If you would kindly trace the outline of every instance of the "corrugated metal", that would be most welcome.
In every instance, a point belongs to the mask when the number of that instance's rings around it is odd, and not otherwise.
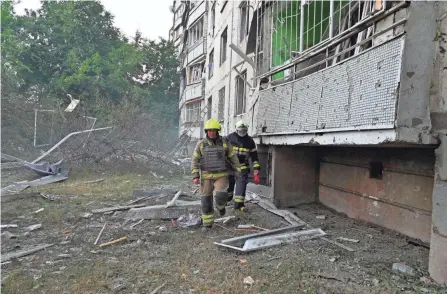
[[[257,134],[289,133],[318,130],[324,130],[347,128],[366,130],[383,125],[387,127],[394,126],[396,106],[396,95],[399,83],[403,44],[404,39],[401,37],[370,50],[341,64],[327,68],[298,80],[269,89],[260,92],[257,128]]]

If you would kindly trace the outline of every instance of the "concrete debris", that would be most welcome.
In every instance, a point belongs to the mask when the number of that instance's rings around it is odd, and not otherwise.
[[[25,229],[30,232],[41,228],[42,226],[42,224],[37,224],[29,226]]]
[[[52,201],[63,198],[71,198],[73,199],[78,197],[79,196],[74,194],[66,195],[48,194],[41,193],[40,195],[45,199]]]
[[[226,216],[228,217],[219,218],[214,220],[215,223],[222,223],[224,224],[231,220],[237,218],[234,216]]]
[[[337,240],[350,242],[355,243],[359,243],[359,240],[346,238],[342,237],[338,237]]]
[[[165,208],[166,208],[170,207],[175,206],[176,201],[177,201],[180,196],[182,192],[181,190],[179,191],[174,195],[173,199],[166,204]]]
[[[53,246],[53,244],[43,244],[30,249],[22,250],[14,252],[12,252],[4,254],[1,255],[1,261],[4,262],[8,261],[14,258],[18,258],[29,255],[49,247]]]
[[[324,215],[318,215],[317,214],[316,219],[323,220],[327,219],[326,218],[326,216]]]
[[[18,237],[18,235],[16,235],[8,231],[4,231],[3,230],[2,235],[6,237],[4,238],[10,239],[14,239]]]
[[[189,215],[184,215],[180,216],[177,220],[177,225],[182,228],[195,228],[200,227],[202,222],[201,217],[200,215],[196,214],[187,214]]]
[[[306,226],[307,224],[295,215],[292,213],[286,210],[279,210],[273,203],[266,199],[260,199],[258,203],[259,206],[272,213],[282,217],[288,222],[292,225],[297,226],[297,225],[302,226]]]
[[[137,203],[148,199],[154,196],[147,196],[145,197],[139,198],[131,201],[127,203],[127,205],[131,205]]]
[[[334,262],[337,260],[335,259],[337,258],[333,257],[329,259],[330,262]]]
[[[1,230],[2,229],[9,228],[18,228],[18,225],[16,224],[4,224],[0,225]]]
[[[108,223],[104,223],[104,224],[97,237],[94,243],[94,245],[97,245],[102,234],[107,224]]]
[[[100,178],[102,179],[93,180],[84,182],[83,184],[91,184],[101,182],[102,182],[106,179]]]
[[[72,256],[69,254],[60,254],[56,257],[63,259],[67,258],[71,258]]]
[[[128,211],[125,217],[128,219],[136,220],[143,219],[152,219],[165,220],[178,219],[180,216],[188,214],[201,214],[201,201],[183,201],[177,200],[176,205],[168,208],[164,207],[167,205],[159,205],[149,206],[137,208],[133,208]]]
[[[240,259],[239,262],[241,265],[244,265],[248,263],[249,262],[245,259]]]
[[[244,279],[244,284],[250,285],[250,286],[254,284],[255,281],[254,281],[252,277],[248,276],[245,278]]]
[[[132,197],[133,199],[137,199],[143,197],[161,195],[159,194],[174,195],[177,191],[178,190],[170,189],[151,189],[149,190],[134,190],[133,193]]]
[[[123,237],[112,241],[101,244],[98,246],[102,248],[103,247],[109,246],[120,242],[127,241],[128,239],[127,237]]]
[[[157,229],[161,232],[167,232],[168,231],[166,226],[161,226]]]
[[[395,271],[399,271],[406,274],[413,276],[415,273],[414,269],[411,267],[401,263],[395,263],[392,265],[392,269]]]
[[[137,205],[120,206],[104,208],[100,209],[96,209],[91,211],[93,214],[102,213],[112,212],[124,210],[128,210],[133,208],[137,208],[145,206],[145,204],[135,204]]]
[[[137,222],[131,225],[130,224],[130,228],[132,228],[141,223],[145,220],[143,219],[142,219]]]
[[[82,217],[82,218],[86,218],[86,219],[91,217],[91,216],[94,214],[90,213],[87,212],[83,214]]]
[[[35,214],[39,213],[45,210],[43,209],[45,208],[41,208],[33,212]]]
[[[150,294],[155,294],[159,292],[157,291],[160,291],[166,284],[166,282],[164,283],[160,286],[154,289]]]
[[[150,171],[150,172],[155,178],[159,179],[163,179],[164,177],[165,176],[160,176],[158,175],[154,172]]]
[[[342,248],[350,252],[354,252],[355,250],[338,242],[331,240],[325,237],[321,238],[321,239],[327,242]]]
[[[296,231],[301,226],[290,226],[259,233],[246,235],[233,238],[213,243],[219,246],[228,248],[242,252],[248,252],[294,242],[317,238],[325,235],[326,233],[320,229],[313,229],[302,231]]]

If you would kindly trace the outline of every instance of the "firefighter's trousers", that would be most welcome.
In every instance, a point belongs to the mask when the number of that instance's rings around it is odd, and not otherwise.
[[[201,179],[201,198],[202,218],[203,226],[212,226],[214,220],[214,216],[213,197],[214,195],[216,209],[220,211],[224,210],[227,203],[228,195],[227,189],[229,185],[227,176],[221,178],[215,179]]]
[[[246,191],[246,187],[248,183],[248,178],[250,171],[249,167],[248,169],[243,169],[240,175],[241,176],[236,177],[232,174],[229,175],[229,182],[228,195],[229,193],[228,201],[234,200],[234,206],[235,208],[239,208],[244,206]]]

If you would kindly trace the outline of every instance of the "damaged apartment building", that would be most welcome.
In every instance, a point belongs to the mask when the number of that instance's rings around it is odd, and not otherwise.
[[[447,283],[447,77],[447,1],[345,1],[335,0],[319,1],[304,0],[300,1],[174,1],[174,22],[170,37],[179,45],[181,81],[179,102],[180,116],[180,135],[189,152],[203,135],[203,124],[210,116],[221,120],[224,136],[233,131],[235,122],[242,118],[250,123],[250,132],[258,145],[262,170],[262,195],[272,199],[278,207],[293,207],[305,203],[318,202],[347,216],[376,224],[429,244],[429,270],[432,277],[440,283]]]

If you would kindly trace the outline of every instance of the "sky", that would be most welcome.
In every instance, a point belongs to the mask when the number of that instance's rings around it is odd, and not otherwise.
[[[115,16],[114,20],[117,27],[124,33],[129,36],[133,36],[137,29],[141,31],[144,37],[152,39],[158,39],[159,36],[163,37],[167,39],[169,35],[169,31],[172,26],[173,16],[169,9],[172,4],[173,0],[100,0],[104,6],[106,10]],[[25,8],[32,9],[36,9],[40,7],[40,0],[22,0],[20,4],[17,7],[16,11],[18,14],[22,14]]]

